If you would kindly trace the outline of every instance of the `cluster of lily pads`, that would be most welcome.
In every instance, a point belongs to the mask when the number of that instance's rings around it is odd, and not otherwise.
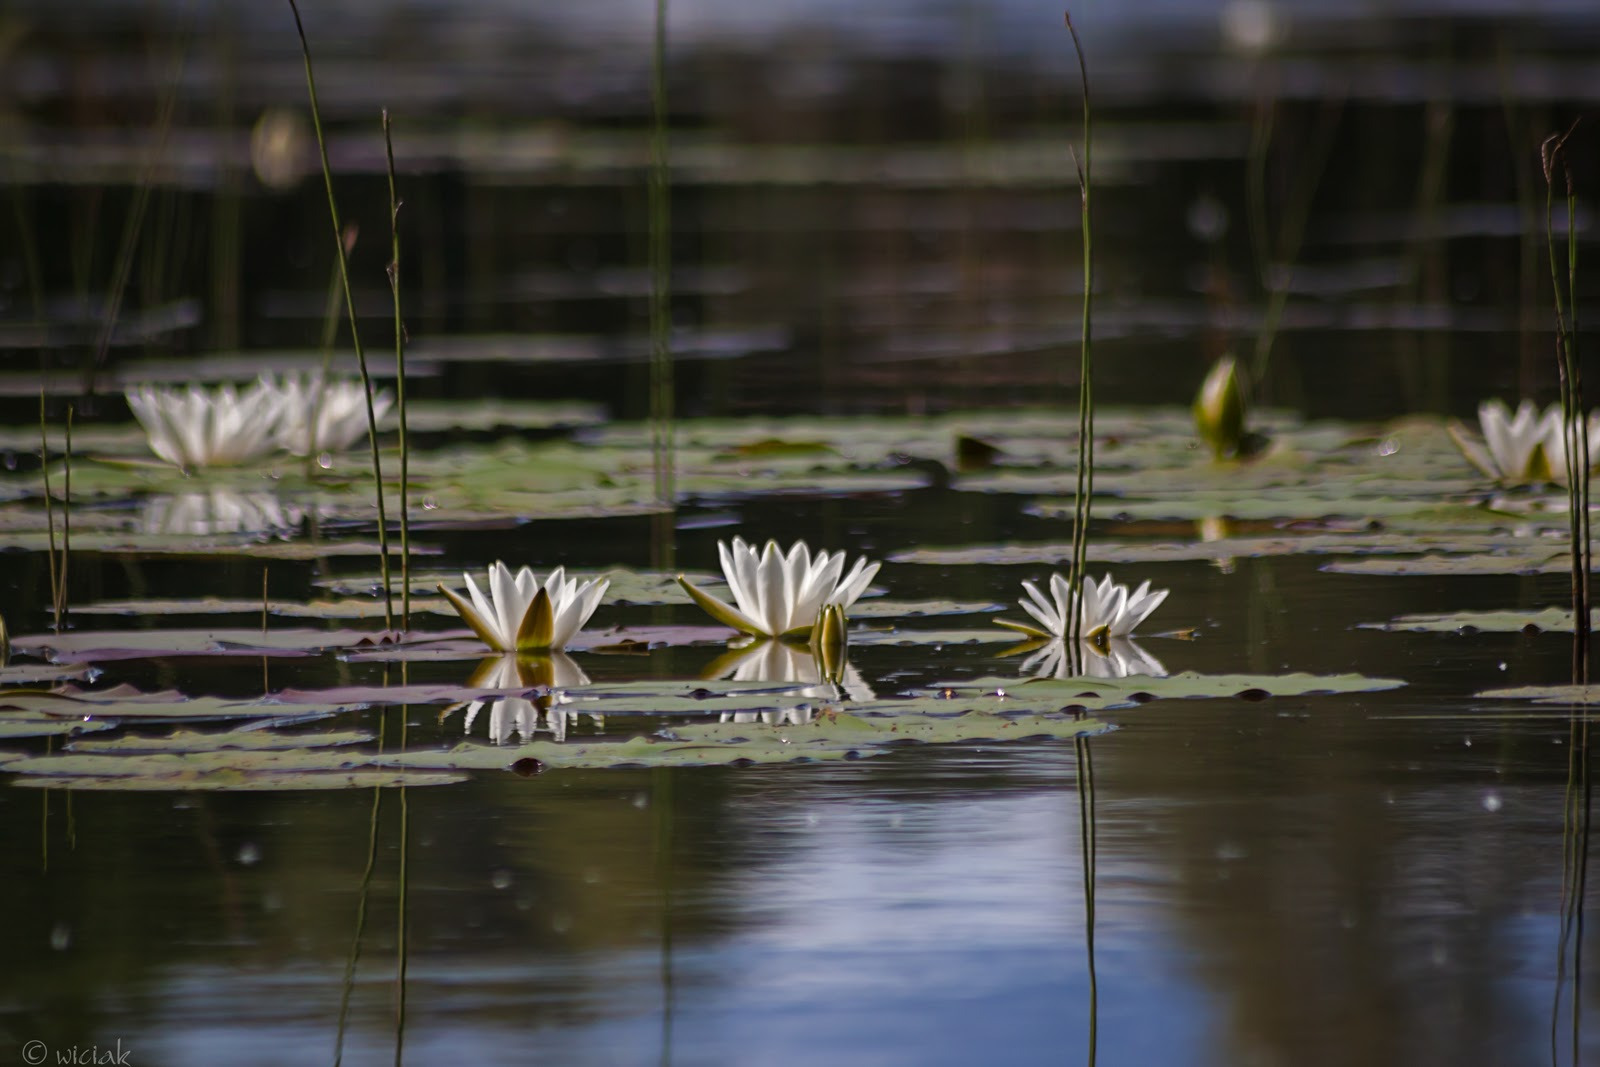
[[[182,390],[145,384],[129,388],[125,395],[130,408],[146,432],[152,451],[163,460],[185,469],[246,465],[276,451],[305,456],[347,449],[368,429],[366,391],[359,382],[327,380],[318,372],[277,374],[264,372],[242,390],[229,383],[206,389],[191,383]],[[386,390],[377,390],[372,399],[373,419],[382,418],[394,400]]]

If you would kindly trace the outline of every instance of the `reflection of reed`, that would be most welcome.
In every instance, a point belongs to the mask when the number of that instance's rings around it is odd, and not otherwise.
[[[1589,771],[1589,704],[1575,703],[1570,717],[1568,742],[1569,758],[1563,826],[1563,876],[1556,984],[1551,1017],[1551,1055],[1553,1064],[1559,1061],[1561,1011],[1563,992],[1571,975],[1571,1062],[1576,1065],[1580,1060],[1582,1004],[1581,999],[1581,961],[1583,941],[1583,917],[1592,808],[1592,786]],[[1575,643],[1583,638],[1575,634]]]
[[[1085,917],[1085,948],[1089,995],[1089,1008],[1087,1062],[1091,1067],[1095,1064],[1097,1050],[1098,995],[1095,950],[1095,895],[1097,851],[1097,840],[1092,755],[1089,738],[1081,735],[1075,739],[1078,796],[1080,812],[1080,835]]]

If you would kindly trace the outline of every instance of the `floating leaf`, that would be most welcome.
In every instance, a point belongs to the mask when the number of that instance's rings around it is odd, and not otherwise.
[[[368,732],[357,730],[288,733],[250,728],[235,729],[222,732],[181,729],[162,737],[130,735],[108,740],[94,739],[71,743],[67,750],[82,754],[110,754],[197,753],[229,750],[252,751],[276,751],[317,748],[332,748],[371,742],[375,736]]]
[[[1542,609],[1489,611],[1464,611],[1449,613],[1422,613],[1401,615],[1388,622],[1360,624],[1362,628],[1391,631],[1436,632],[1487,632],[1500,633],[1553,631],[1572,632],[1574,628],[1572,611],[1551,607]],[[1600,623],[1600,613],[1592,613],[1596,621]]]
[[[141,692],[126,684],[99,691],[82,690],[70,685],[51,692],[28,691],[0,693],[0,709],[10,709],[33,716],[67,719],[160,720],[254,718],[334,713],[364,707],[362,702],[311,704],[305,702],[289,704],[270,698],[247,700],[216,697],[188,697],[176,691]]]
[[[1396,688],[1407,684],[1399,679],[1373,678],[1357,674],[1319,675],[1296,673],[1281,675],[1257,675],[1239,674],[1205,675],[1194,672],[1183,672],[1162,677],[1132,676],[1126,678],[1030,679],[982,678],[937,684],[928,691],[940,695],[974,691],[1004,694],[1006,698],[1034,704],[1043,701],[1093,710],[1129,706],[1157,699],[1237,697],[1247,699],[1283,696],[1369,692]]]
[[[400,643],[388,634],[348,630],[272,629],[209,629],[93,632],[84,631],[45,635],[28,635],[13,640],[13,647],[55,662],[68,657],[76,661],[103,661],[187,655],[301,656],[330,649],[390,647]]]
[[[109,721],[90,721],[35,717],[31,715],[16,715],[6,710],[0,710],[0,740],[53,736],[70,736],[116,729],[119,724]],[[5,761],[7,754],[0,752],[0,764]],[[12,754],[15,758],[21,754]]]

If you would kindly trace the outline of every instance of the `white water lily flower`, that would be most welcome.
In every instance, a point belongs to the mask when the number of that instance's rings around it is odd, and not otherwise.
[[[1084,578],[1080,639],[1105,646],[1112,638],[1126,637],[1165,600],[1168,590],[1152,590],[1147,580],[1131,593],[1125,585],[1114,583],[1107,573],[1098,584],[1090,577]],[[1000,619],[994,620],[996,624],[1039,638],[1068,638],[1075,602],[1067,580],[1059,574],[1052,574],[1049,583],[1051,597],[1047,599],[1033,583],[1025,580],[1021,583],[1028,596],[1018,602],[1039,624],[1035,625]]]
[[[448,598],[461,617],[488,646],[500,652],[559,650],[567,645],[592,615],[608,586],[610,579],[591,579],[581,584],[565,576],[564,567],[557,567],[542,585],[526,565],[515,575],[498,560],[488,571],[488,595],[484,596],[470,574],[464,574],[472,603],[440,584],[437,589]]]
[[[865,590],[882,565],[859,557],[849,574],[843,574],[845,554],[820,551],[813,557],[805,541],[797,541],[786,554],[770,539],[760,553],[737,536],[730,547],[719,540],[718,545],[722,568],[737,606],[731,606],[700,590],[680,574],[676,579],[693,600],[718,621],[744,633],[770,637],[809,631],[816,623],[823,607],[831,603],[847,609]]]
[[[1165,677],[1168,672],[1160,661],[1128,637],[1115,637],[1108,640],[1103,647],[1093,641],[1080,641],[1076,666],[1065,640],[1055,639],[1043,645],[1021,664],[1021,672],[1024,676],[1061,679],[1080,677],[1117,679],[1134,676]]]
[[[1559,472],[1549,449],[1551,443],[1560,444],[1561,420],[1559,407],[1552,406],[1541,413],[1531,400],[1523,399],[1514,414],[1501,400],[1488,400],[1479,405],[1480,438],[1456,421],[1446,427],[1457,446],[1472,464],[1499,484],[1513,486],[1564,480],[1564,464]]]
[[[125,394],[130,409],[146,431],[152,452],[166,461],[186,469],[247,464],[271,452],[276,446],[276,434],[284,401],[282,394],[258,381],[241,391],[230,384],[207,390],[191,384],[182,390],[144,385],[129,388]]]
[[[354,380],[325,382],[321,373],[285,374],[281,379],[265,374],[260,377],[264,385],[280,393],[284,402],[277,437],[279,445],[298,457],[347,450],[367,433],[366,394],[361,382]],[[373,397],[374,420],[381,420],[395,399],[388,390],[375,390]]]

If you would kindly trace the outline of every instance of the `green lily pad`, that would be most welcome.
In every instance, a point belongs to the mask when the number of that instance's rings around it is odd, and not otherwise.
[[[0,740],[56,736],[70,736],[116,729],[119,724],[109,721],[68,720],[13,713],[7,710],[0,709]],[[5,754],[0,752],[0,763],[4,762]]]
[[[191,599],[171,598],[111,600],[71,606],[73,615],[117,615],[134,617],[236,614],[260,616],[263,606],[262,601],[247,598],[229,599],[213,597],[200,597]],[[383,617],[386,607],[380,598],[365,599],[318,600],[302,603],[270,599],[266,605],[269,615],[276,617],[327,619],[374,619]],[[412,598],[410,610],[414,613],[454,614],[454,610],[443,597]],[[393,612],[399,615],[401,604],[397,596]]]
[[[1540,573],[1558,573],[1570,570],[1570,556],[1565,550],[1557,551],[1546,550],[1539,552],[1503,553],[1467,555],[1428,555],[1411,558],[1393,558],[1377,557],[1352,560],[1335,560],[1322,565],[1321,569],[1331,573],[1392,576],[1455,576],[1526,575]]]
[[[602,424],[608,415],[605,406],[597,403],[570,400],[552,401],[515,400],[491,397],[476,397],[462,400],[409,400],[407,407],[407,428],[414,432],[439,432],[453,430],[486,431],[502,428],[522,430],[572,428]]]
[[[0,710],[9,709],[34,717],[67,719],[158,720],[300,717],[312,714],[328,714],[365,707],[365,703],[356,701],[316,705],[304,703],[289,704],[269,698],[250,700],[214,697],[188,697],[175,691],[141,692],[126,684],[103,690],[80,690],[70,685],[51,692],[24,691],[0,693]]]
[[[113,739],[94,739],[70,743],[68,751],[81,754],[116,755],[163,753],[197,753],[229,750],[250,751],[277,751],[319,748],[334,748],[372,742],[375,738],[371,733],[359,730],[285,733],[252,728],[236,729],[221,732],[181,729],[162,737],[129,735]]]
[[[1357,674],[1317,675],[1294,673],[1283,675],[1254,675],[1242,674],[1204,675],[1192,671],[1158,677],[1052,679],[981,678],[936,684],[929,692],[938,695],[976,691],[999,694],[1027,703],[1049,702],[1092,710],[1131,706],[1156,699],[1213,698],[1235,697],[1248,699],[1316,694],[1340,694],[1379,691],[1401,687],[1407,683],[1399,679],[1373,678]]]
[[[1551,685],[1510,687],[1486,690],[1475,694],[1474,699],[1526,701],[1542,705],[1579,705],[1600,704],[1600,685]]]
[[[92,632],[78,631],[56,634],[21,636],[12,641],[13,648],[56,662],[67,660],[76,663],[187,655],[303,656],[331,649],[356,649],[395,646],[393,635],[351,630],[269,629],[208,629]]]
[[[33,685],[43,682],[92,680],[98,673],[97,669],[87,663],[78,662],[74,663],[33,663],[11,664],[0,669],[0,685],[12,684]]]
[[[1360,624],[1362,628],[1391,631],[1436,632],[1480,632],[1503,633],[1526,632],[1570,632],[1574,631],[1572,611],[1551,607],[1542,609],[1491,611],[1465,611],[1449,613],[1422,613],[1401,615],[1388,622]],[[1600,613],[1595,613],[1596,620],[1600,622]]]

